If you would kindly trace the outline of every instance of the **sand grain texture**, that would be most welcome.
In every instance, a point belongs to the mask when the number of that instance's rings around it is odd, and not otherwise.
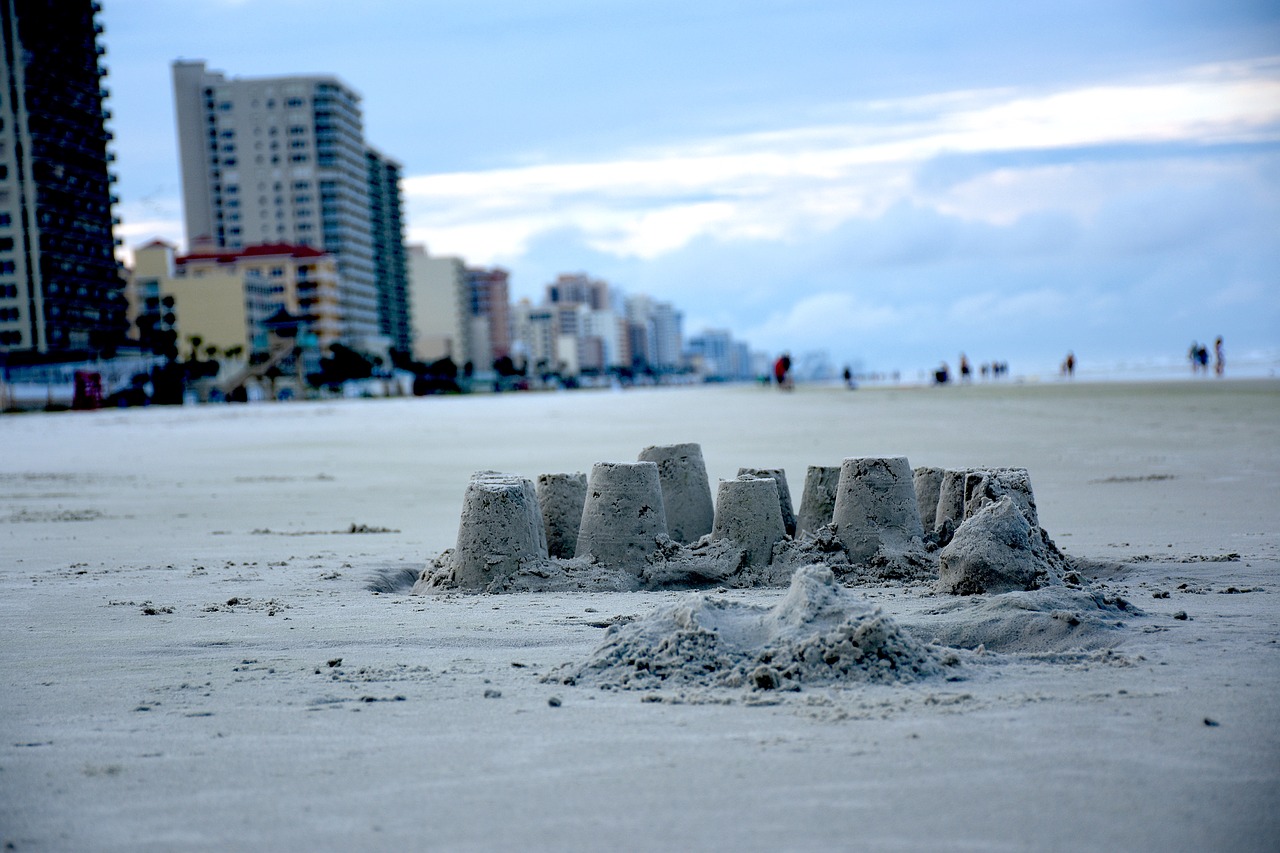
[[[1133,385],[1087,384],[858,391],[801,387],[790,395],[743,387],[0,416],[0,841],[16,850],[929,850],[1277,850],[1280,828],[1280,385],[1271,380]],[[790,691],[742,685],[662,684],[625,690],[547,680],[566,665],[582,665],[615,633],[688,600],[689,592],[406,593],[426,558],[456,545],[464,493],[475,471],[505,471],[527,478],[635,456],[642,447],[698,441],[712,482],[764,459],[799,479],[810,465],[835,466],[848,457],[895,457],[946,470],[1025,466],[1033,480],[1039,522],[1086,577],[1032,592],[957,598],[905,583],[849,589],[943,664],[910,680],[823,678]],[[701,592],[732,612],[772,613],[788,589]]]

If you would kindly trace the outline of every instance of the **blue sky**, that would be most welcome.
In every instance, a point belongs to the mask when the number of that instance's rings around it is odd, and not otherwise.
[[[499,264],[512,271],[513,295],[536,297],[558,272],[587,271],[624,289],[673,300],[686,314],[686,333],[722,326],[767,352],[826,350],[834,362],[913,374],[966,351],[972,360],[1007,359],[1018,373],[1052,372],[1068,348],[1089,365],[1181,360],[1190,342],[1222,335],[1236,360],[1280,358],[1280,5],[1230,0],[879,3],[831,0],[444,2],[299,0],[104,0],[123,239],[129,247],[158,236],[182,243],[181,209],[169,66],[174,58],[199,59],[233,76],[333,72],[362,94],[367,141],[404,163],[408,239],[475,264]]]

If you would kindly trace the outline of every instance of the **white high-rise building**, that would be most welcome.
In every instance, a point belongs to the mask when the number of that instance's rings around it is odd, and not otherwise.
[[[660,370],[677,370],[683,366],[683,316],[671,303],[655,301],[645,294],[626,298],[626,317],[637,343],[633,348],[633,360],[639,359],[650,367]]]
[[[186,234],[190,251],[237,250],[262,243],[287,243],[320,248],[338,258],[345,343],[372,353],[391,344],[380,330],[378,282],[374,256],[375,234],[381,226],[375,222],[359,95],[334,76],[320,75],[231,79],[220,72],[207,70],[203,61],[177,61],[172,66],[182,180]]]
[[[448,357],[460,368],[471,358],[472,349],[469,283],[464,262],[459,258],[430,256],[424,246],[412,245],[408,247],[410,290],[409,304],[413,334],[413,355],[420,361],[431,362]]]

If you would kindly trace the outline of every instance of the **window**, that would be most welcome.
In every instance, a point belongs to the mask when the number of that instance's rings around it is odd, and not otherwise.
[[[298,163],[307,162],[309,159],[308,155],[304,154],[293,154],[290,158],[291,162]]]
[[[0,227],[7,227],[11,225],[11,214],[6,212],[4,213],[0,213]]]
[[[0,251],[11,251],[14,247],[14,239],[11,237],[0,237]]]
[[[0,274],[12,274],[16,272],[16,262],[7,260],[5,261],[0,261]],[[9,289],[8,287],[5,288],[0,288],[0,290],[6,291],[6,296]],[[14,291],[12,295],[16,296],[16,286],[12,287]]]
[[[281,267],[272,267],[269,273],[271,277],[276,278],[283,277],[284,273],[284,269]]]

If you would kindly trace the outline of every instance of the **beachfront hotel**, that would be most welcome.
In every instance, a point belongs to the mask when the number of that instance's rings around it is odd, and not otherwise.
[[[0,357],[98,355],[121,341],[125,330],[124,284],[114,254],[112,176],[106,124],[103,48],[97,41],[104,28],[95,20],[102,6],[85,0],[0,0],[3,54],[0,64]]]
[[[368,146],[364,140],[359,95],[339,79],[329,75],[235,78],[207,69],[203,61],[178,61],[172,67],[187,242],[191,253],[239,251],[261,244],[286,244],[314,247],[334,255],[338,265],[343,343],[365,353],[385,355],[390,348],[408,349],[412,339],[408,320],[399,165]]]
[[[266,354],[270,347],[270,324],[282,311],[300,324],[300,333],[311,348],[322,352],[339,341],[342,329],[336,258],[314,247],[285,244],[260,244],[241,250],[199,252],[182,255],[171,245],[157,239],[137,249],[128,289],[131,319],[145,337],[157,330],[171,328],[177,333],[176,342],[184,353],[194,339],[223,352],[238,349],[247,354]]]

